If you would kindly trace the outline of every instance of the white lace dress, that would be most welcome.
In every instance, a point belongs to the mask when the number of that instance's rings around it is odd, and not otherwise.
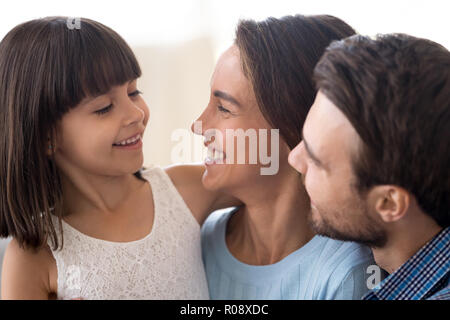
[[[85,235],[63,221],[64,246],[61,250],[51,251],[56,261],[58,275],[57,284],[57,299],[70,299],[78,297],[89,300],[94,299],[210,299],[201,254],[200,227],[165,171],[158,167],[153,167],[143,172],[143,177],[148,180],[152,188],[155,214],[152,230],[145,238],[130,242],[113,242],[102,240]]]

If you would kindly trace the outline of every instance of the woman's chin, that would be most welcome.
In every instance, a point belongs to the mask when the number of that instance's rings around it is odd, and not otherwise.
[[[214,191],[218,190],[224,187],[225,182],[223,178],[223,172],[221,172],[223,168],[220,168],[219,165],[215,164],[216,165],[206,165],[206,169],[202,177],[202,183],[205,188],[209,190]]]

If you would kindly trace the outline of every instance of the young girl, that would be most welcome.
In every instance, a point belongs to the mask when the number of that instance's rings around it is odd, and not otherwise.
[[[76,27],[66,17],[49,17],[23,23],[10,31],[0,43],[0,177],[0,237],[13,236],[4,256],[1,293],[3,299],[68,299],[80,297],[86,299],[209,299],[200,246],[200,227],[209,212],[232,204],[233,200],[202,188],[203,166],[181,166],[165,169],[154,167],[143,170],[142,138],[149,118],[149,110],[138,89],[137,80],[141,75],[140,67],[130,48],[120,36],[108,27],[88,19],[82,19]]]

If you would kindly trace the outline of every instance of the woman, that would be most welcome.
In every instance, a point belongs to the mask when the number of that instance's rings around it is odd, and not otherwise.
[[[202,180],[206,189],[224,192],[240,200],[244,205],[232,210],[216,212],[209,216],[202,228],[202,248],[211,299],[358,299],[368,290],[365,277],[368,266],[374,264],[370,250],[355,243],[345,243],[315,235],[309,225],[308,220],[311,205],[299,175],[287,162],[289,152],[302,138],[302,126],[315,95],[315,90],[312,78],[313,68],[323,52],[332,40],[344,38],[355,33],[353,29],[343,21],[331,16],[305,16],[298,15],[256,22],[251,20],[241,21],[237,27],[235,43],[220,57],[212,77],[210,102],[199,118],[201,126],[195,125],[193,131],[206,137],[205,145],[214,156],[208,158]],[[271,155],[279,153],[279,166],[277,174],[261,174],[263,166],[261,159],[255,164],[249,163],[251,150],[255,149],[255,139],[245,146],[245,165],[236,163],[235,154],[243,150],[231,144],[226,132],[246,132],[278,129],[282,139],[274,141],[276,135],[266,135],[271,137],[265,147],[271,150]],[[257,141],[260,152],[265,143],[259,134]]]

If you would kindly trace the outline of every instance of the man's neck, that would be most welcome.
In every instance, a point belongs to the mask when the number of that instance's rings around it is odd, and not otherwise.
[[[390,274],[394,272],[398,269],[405,263],[427,243],[443,229],[432,219],[424,214],[420,214],[412,221],[399,224],[394,228],[388,232],[388,240],[386,244],[383,248],[372,248],[372,249],[376,263]]]

